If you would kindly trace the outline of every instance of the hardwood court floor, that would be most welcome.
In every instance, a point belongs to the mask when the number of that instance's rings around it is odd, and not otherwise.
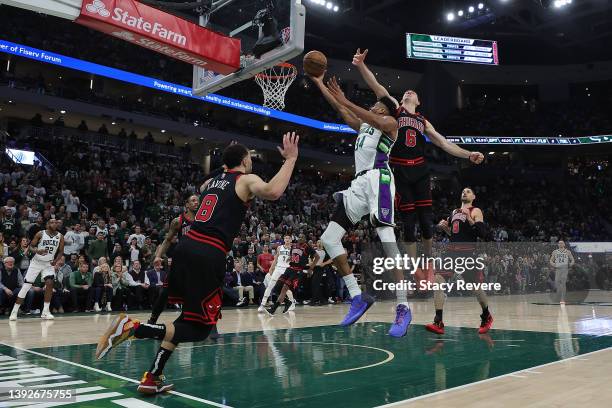
[[[360,323],[348,328],[336,326],[349,306],[297,307],[296,312],[271,318],[258,315],[255,308],[225,311],[218,328],[222,335],[218,341],[181,345],[167,366],[165,374],[176,384],[176,394],[141,399],[134,386],[150,364],[159,342],[137,341],[119,347],[101,361],[94,361],[93,353],[98,337],[113,317],[108,314],[59,316],[52,322],[24,318],[15,323],[0,319],[0,387],[33,386],[77,389],[79,405],[90,407],[113,406],[147,407],[218,406],[245,407],[368,407],[381,406],[570,407],[574,406],[607,407],[612,399],[612,292],[591,292],[583,305],[552,305],[547,295],[497,296],[491,298],[491,310],[496,320],[489,336],[478,336],[479,308],[473,297],[449,298],[445,312],[446,334],[440,337],[427,332],[421,326],[433,318],[433,306],[429,300],[412,302],[414,321],[406,337],[397,340],[385,334],[394,315],[392,302],[378,302]],[[18,405],[0,393],[0,407]],[[177,313],[168,311],[161,320],[172,320]],[[35,406],[55,406],[59,403],[47,403]],[[147,314],[136,314],[138,318],[146,319]]]

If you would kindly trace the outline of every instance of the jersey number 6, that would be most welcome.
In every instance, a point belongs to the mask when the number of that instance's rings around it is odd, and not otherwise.
[[[409,129],[406,131],[405,140],[405,145],[412,148],[416,146],[417,134],[415,130]]]
[[[213,212],[218,200],[218,196],[215,194],[208,194],[203,198],[200,206],[195,216],[195,221],[201,222],[205,222],[209,221],[212,216]]]

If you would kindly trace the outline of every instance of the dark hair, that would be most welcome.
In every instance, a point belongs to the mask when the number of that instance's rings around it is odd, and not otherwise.
[[[223,163],[230,169],[234,168],[240,165],[243,159],[248,155],[248,151],[247,147],[241,144],[236,143],[230,145],[224,150],[223,155]]]
[[[387,109],[389,113],[389,115],[394,116],[396,115],[396,112],[398,108],[394,102],[390,97],[384,96],[380,98],[379,97],[378,102],[382,103]]]

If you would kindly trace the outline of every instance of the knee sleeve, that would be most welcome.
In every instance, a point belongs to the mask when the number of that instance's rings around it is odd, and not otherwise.
[[[428,206],[429,207],[418,207],[417,211],[421,233],[423,239],[431,239],[433,236],[433,217],[432,208]]]
[[[341,255],[345,254],[344,248],[342,245],[341,240],[344,235],[346,231],[337,221],[332,220],[324,232],[321,237],[321,241],[327,253],[332,260]]]
[[[27,295],[32,286],[32,284],[27,282],[24,282],[24,283],[20,290],[18,294],[18,298],[24,299]]]
[[[411,243],[416,242],[415,228],[416,226],[416,214],[413,210],[409,212],[402,213],[403,229],[404,241]]]
[[[196,323],[186,322],[182,320],[178,320],[174,322],[175,331],[171,342],[176,345],[185,342],[193,342],[202,341],[206,339],[209,335],[212,329],[213,325],[207,325]]]

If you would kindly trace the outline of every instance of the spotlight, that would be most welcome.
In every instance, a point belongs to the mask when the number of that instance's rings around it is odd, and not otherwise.
[[[469,6],[468,11],[469,13],[473,13],[475,10],[476,9],[472,6]]]
[[[484,8],[484,4],[483,3],[479,3],[477,7],[478,7],[479,10],[482,10]]]
[[[64,110],[60,110],[61,115],[62,114],[66,114],[66,111]]]
[[[326,4],[326,8],[330,10],[332,9],[333,5],[331,2],[327,2]]]
[[[338,12],[339,10],[339,8],[336,4],[333,8],[333,9],[334,12]]]
[[[463,16],[464,13],[463,10],[461,10],[457,12],[457,14],[459,17]]]
[[[447,21],[453,21],[454,19],[454,13],[448,13],[446,17],[447,17]]]

